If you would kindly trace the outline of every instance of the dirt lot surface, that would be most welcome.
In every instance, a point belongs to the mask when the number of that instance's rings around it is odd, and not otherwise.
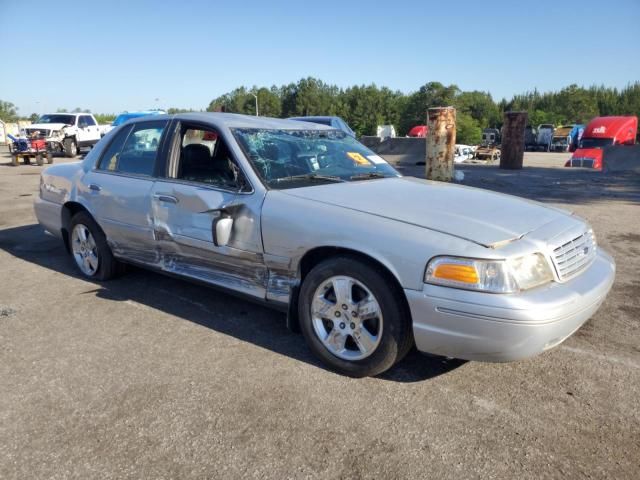
[[[527,154],[524,171],[510,172],[483,165],[462,165],[466,184],[515,194],[574,210],[593,224],[601,246],[615,256],[619,272],[610,296],[595,316],[564,344],[534,359],[508,364],[462,362],[414,353],[383,377],[354,380],[327,371],[310,355],[301,336],[287,332],[283,315],[199,286],[136,269],[116,281],[99,284],[80,279],[60,242],[38,228],[32,210],[41,166],[10,167],[7,154],[0,158],[0,479],[77,478],[449,478],[639,478],[640,459],[640,181],[631,176],[612,176],[561,168],[566,155]],[[405,174],[422,175],[423,167],[402,166]]]

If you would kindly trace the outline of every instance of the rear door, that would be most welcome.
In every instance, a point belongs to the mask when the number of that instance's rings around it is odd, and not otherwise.
[[[156,181],[151,194],[153,226],[164,269],[169,272],[187,276],[264,299],[266,290],[266,269],[263,258],[260,231],[260,209],[263,201],[251,189],[221,135],[210,126],[191,122],[184,122],[176,126],[166,176]],[[220,237],[217,225],[223,218],[231,226],[228,240]]]
[[[86,174],[83,180],[83,191],[77,193],[83,199],[106,235],[113,252],[116,256],[148,264],[158,262],[159,257],[154,236],[151,215],[151,193],[155,179],[157,164],[164,155],[164,134],[167,129],[167,120],[140,121],[122,128],[112,139],[94,168]]]

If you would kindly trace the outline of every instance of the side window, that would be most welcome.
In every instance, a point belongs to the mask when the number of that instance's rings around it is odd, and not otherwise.
[[[92,126],[96,125],[96,123],[92,116],[84,116],[85,122],[87,126]]]
[[[86,120],[86,116],[79,116],[78,119],[77,123],[79,128],[83,128],[87,126]]]
[[[101,170],[116,171],[118,157],[131,130],[131,126],[127,126],[122,128],[115,136],[103,154],[98,164],[97,168]]]
[[[215,130],[183,125],[180,134],[180,151],[176,178],[188,181],[207,184],[229,189],[237,189],[243,183],[240,179],[241,172],[232,159],[229,149],[224,141]]]
[[[102,157],[98,169],[115,172],[149,176],[153,175],[159,145],[166,122],[161,120],[156,122],[144,122],[125,128],[114,138]]]

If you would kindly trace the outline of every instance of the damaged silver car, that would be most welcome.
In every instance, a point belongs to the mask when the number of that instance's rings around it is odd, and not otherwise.
[[[311,350],[333,370],[352,376],[378,375],[396,363],[415,345],[419,351],[471,360],[508,361],[530,357],[561,343],[594,314],[607,295],[614,279],[615,265],[610,256],[597,246],[595,234],[586,222],[572,214],[525,200],[467,187],[403,177],[383,159],[338,129],[308,123],[220,113],[146,117],[116,127],[80,162],[52,166],[44,170],[34,211],[45,230],[62,238],[80,273],[90,279],[107,280],[122,272],[122,264],[131,263],[216,286],[286,311],[289,328],[302,331]]]

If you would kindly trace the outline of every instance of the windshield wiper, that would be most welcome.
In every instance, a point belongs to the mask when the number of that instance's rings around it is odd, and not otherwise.
[[[387,178],[387,175],[384,174],[379,172],[367,172],[369,173],[364,173],[351,176],[351,180],[365,180],[370,179]]]
[[[307,174],[293,175],[279,178],[275,179],[276,183],[291,181],[305,180],[312,181],[321,181],[342,182],[346,181],[337,176],[321,175],[313,173],[309,173]]]

